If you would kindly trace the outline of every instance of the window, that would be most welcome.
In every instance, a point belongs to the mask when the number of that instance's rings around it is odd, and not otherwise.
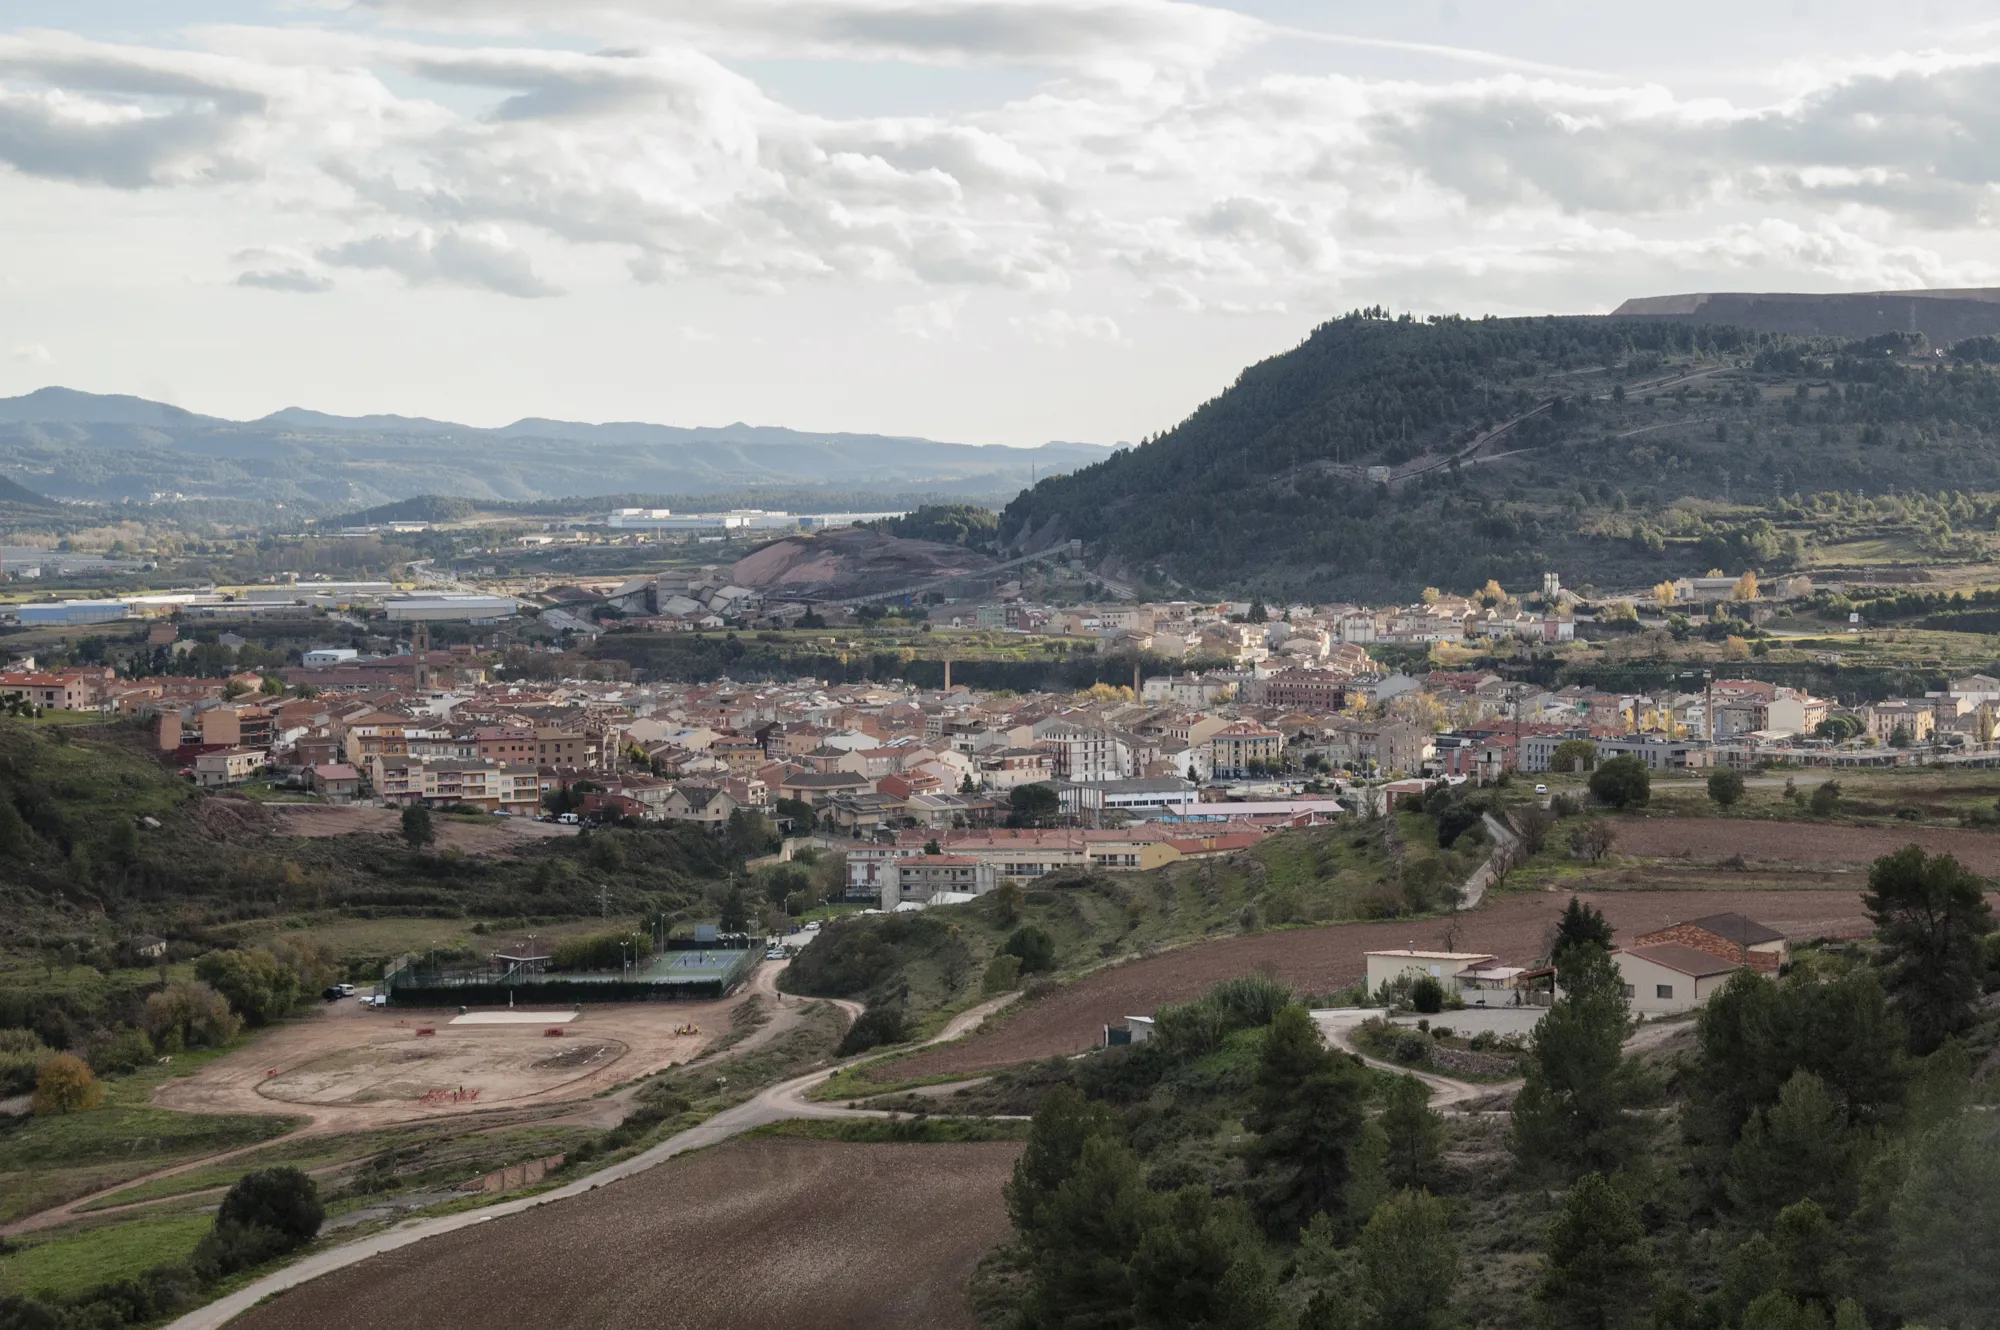
[[[1670,984],[1661,984],[1656,986],[1656,999],[1669,1000],[1674,997],[1674,987]]]

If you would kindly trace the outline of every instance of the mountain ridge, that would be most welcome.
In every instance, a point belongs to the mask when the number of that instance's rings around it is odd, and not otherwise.
[[[530,502],[601,493],[699,493],[823,487],[841,493],[888,492],[1001,502],[1037,477],[1096,462],[1116,451],[1112,446],[1053,441],[1031,448],[935,441],[913,436],[811,431],[743,424],[685,427],[633,422],[585,423],[530,417],[493,429],[398,415],[343,417],[292,406],[253,421],[230,421],[139,398],[50,387],[0,401],[0,468],[61,499],[152,502],[164,496],[230,499],[337,513],[441,493],[486,502]]]

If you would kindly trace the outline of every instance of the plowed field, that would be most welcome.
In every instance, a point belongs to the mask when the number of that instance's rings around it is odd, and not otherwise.
[[[1621,818],[1616,821],[1615,853],[1644,857],[1718,861],[1738,856],[1749,862],[1864,871],[1872,860],[1916,842],[1931,853],[1948,852],[1978,874],[2000,877],[2000,833],[1942,827],[1876,827],[1726,818]]]
[[[894,1080],[988,1070],[1028,1060],[1086,1050],[1100,1041],[1103,1026],[1195,995],[1219,980],[1266,969],[1306,993],[1326,993],[1361,981],[1364,951],[1401,947],[1440,948],[1444,941],[1445,920],[1334,925],[1220,940],[1105,969],[1017,1009],[985,1033],[881,1068],[879,1075]],[[1764,891],[1615,891],[1578,893],[1603,911],[1622,938],[1704,915],[1736,910],[1795,937],[1846,935],[1868,928],[1857,889]],[[1550,893],[1500,897],[1457,919],[1456,950],[1492,953],[1515,964],[1535,958],[1569,896]]]
[[[264,1303],[231,1324],[238,1330],[589,1330],[625,1326],[664,1330],[759,1330],[783,1325],[828,1330],[974,1330],[964,1288],[975,1264],[1008,1230],[1001,1189],[1020,1147],[1012,1144],[873,1145],[776,1139],[740,1140],[689,1155],[578,1197],[426,1240],[309,1282]]]

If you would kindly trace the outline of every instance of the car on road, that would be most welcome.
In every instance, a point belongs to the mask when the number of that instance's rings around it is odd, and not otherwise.
[[[1538,784],[1533,788],[1536,795],[1547,795],[1549,792],[1547,784]]]

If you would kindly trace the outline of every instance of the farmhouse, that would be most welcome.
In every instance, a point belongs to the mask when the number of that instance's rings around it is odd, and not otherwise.
[[[1438,980],[1448,991],[1461,987],[1459,977],[1462,972],[1483,971],[1497,963],[1498,958],[1490,954],[1416,950],[1410,949],[1365,952],[1365,991],[1371,995],[1378,994],[1384,986],[1405,978],[1431,977]]]
[[[1683,1013],[1699,1007],[1742,966],[1700,950],[1672,942],[1615,951],[1611,957],[1620,972],[1632,1011],[1645,1016],[1663,1016]]]
[[[1775,975],[1789,959],[1788,941],[1783,934],[1740,914],[1724,913],[1677,924],[1635,937],[1635,948],[1672,944],[1702,952],[1712,957],[1768,975]]]

